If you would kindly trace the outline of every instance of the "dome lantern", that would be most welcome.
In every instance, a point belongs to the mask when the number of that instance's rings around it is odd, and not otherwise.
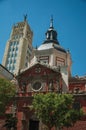
[[[54,29],[53,24],[53,17],[51,17],[50,23],[50,27],[49,28],[45,34],[46,35],[46,39],[43,44],[54,42],[53,43],[59,44],[58,40],[57,39],[57,33]]]

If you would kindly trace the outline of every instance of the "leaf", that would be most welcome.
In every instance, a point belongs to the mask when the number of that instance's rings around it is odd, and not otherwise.
[[[74,100],[73,96],[69,94],[60,94],[52,93],[48,93],[46,94],[36,94],[34,97],[32,105],[33,103],[33,107],[36,112],[38,118],[42,120],[42,122],[50,128],[54,127],[55,126],[59,128],[63,127],[64,126],[68,127],[73,125],[78,119],[79,121],[79,117],[78,114],[75,113],[79,113],[77,112],[79,111],[72,109],[72,107]]]

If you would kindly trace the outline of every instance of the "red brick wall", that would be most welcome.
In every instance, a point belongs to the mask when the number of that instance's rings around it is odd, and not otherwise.
[[[0,130],[5,130],[7,129],[2,126],[5,124],[5,118],[4,117],[0,117]]]
[[[65,128],[62,130],[86,130],[86,121],[79,121],[73,126],[75,127]]]

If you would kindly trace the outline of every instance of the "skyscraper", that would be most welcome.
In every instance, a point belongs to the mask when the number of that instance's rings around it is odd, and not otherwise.
[[[29,25],[27,21],[27,15],[24,16],[24,21],[22,22],[20,22],[13,26],[11,34],[9,39],[6,45],[5,51],[2,64],[11,72],[15,74],[18,74],[19,70],[23,69],[28,67],[29,60],[32,53],[32,40],[33,32],[31,30]]]

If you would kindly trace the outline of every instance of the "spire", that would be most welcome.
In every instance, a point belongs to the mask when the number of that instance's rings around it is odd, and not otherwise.
[[[38,48],[37,44],[35,48],[37,49]]]
[[[52,14],[50,21],[50,28],[53,28],[53,16]]]
[[[27,19],[27,15],[28,14],[24,15],[24,21],[28,20]]]
[[[46,33],[45,32],[46,36],[46,39],[43,44],[54,42],[53,43],[59,44],[58,40],[57,39],[57,33],[53,26],[53,16],[51,16],[50,22],[50,26]]]

